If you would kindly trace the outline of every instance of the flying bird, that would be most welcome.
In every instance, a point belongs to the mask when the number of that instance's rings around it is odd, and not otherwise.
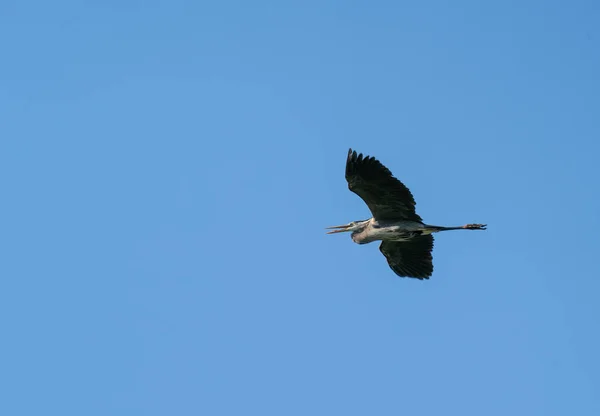
[[[367,205],[372,215],[370,219],[351,222],[345,225],[326,227],[331,230],[327,234],[346,232],[352,232],[351,237],[356,244],[365,244],[381,240],[380,251],[385,256],[389,266],[398,276],[421,279],[428,279],[433,273],[432,253],[434,242],[433,233],[452,230],[486,230],[486,224],[470,224],[452,227],[437,226],[425,224],[415,210],[416,203],[409,189],[401,182],[381,163],[377,159],[349,149],[346,164],[345,176],[349,190],[358,195]]]

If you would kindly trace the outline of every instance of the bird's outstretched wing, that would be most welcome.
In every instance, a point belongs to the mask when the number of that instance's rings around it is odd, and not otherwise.
[[[433,249],[434,239],[432,235],[417,236],[409,241],[403,242],[383,241],[380,246],[380,250],[386,258],[391,269],[400,277],[408,277],[420,279],[428,279],[433,273],[432,251]]]
[[[368,206],[375,220],[397,220],[401,219],[422,222],[421,217],[415,213],[415,201],[410,191],[404,184],[394,177],[390,171],[376,159],[369,156],[364,157],[351,149],[348,153],[345,176],[350,190],[360,196]]]

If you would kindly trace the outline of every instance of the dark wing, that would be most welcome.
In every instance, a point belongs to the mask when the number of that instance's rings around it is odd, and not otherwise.
[[[432,254],[434,239],[432,235],[427,235],[423,236],[418,236],[408,241],[404,242],[385,241],[381,243],[380,250],[386,258],[391,269],[400,277],[408,277],[422,279],[427,279],[432,275],[433,271]]]
[[[385,220],[402,219],[422,222],[421,217],[415,213],[415,201],[409,189],[392,175],[390,171],[375,158],[358,154],[350,148],[347,159],[345,176],[350,190],[360,196],[368,206],[375,220]]]

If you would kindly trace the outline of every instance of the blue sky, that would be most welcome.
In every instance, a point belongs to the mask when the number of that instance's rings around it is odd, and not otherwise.
[[[599,211],[600,5],[592,1],[421,2],[311,1],[8,1],[0,4],[0,177],[2,226],[0,232],[1,413],[8,415],[441,415],[600,415]],[[488,223],[488,232],[449,232],[436,238],[434,276],[428,281],[398,278],[390,271],[376,244],[357,246],[345,235],[326,236],[323,227],[370,217],[365,204],[345,187],[344,166],[348,147],[378,157],[415,195],[419,215],[432,224]]]

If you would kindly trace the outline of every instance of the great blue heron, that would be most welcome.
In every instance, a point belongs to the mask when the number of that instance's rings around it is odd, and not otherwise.
[[[330,234],[345,232],[352,232],[351,237],[356,244],[364,244],[380,240],[380,250],[385,257],[391,269],[400,277],[410,277],[420,279],[428,279],[433,273],[432,253],[434,239],[432,233],[451,230],[486,230],[486,224],[469,224],[461,226],[449,227],[428,225],[422,222],[422,218],[415,212],[415,201],[409,189],[392,175],[390,171],[374,157],[365,156],[349,149],[347,159],[345,176],[350,190],[362,198],[374,216],[368,220],[354,221],[346,225],[328,227]]]

